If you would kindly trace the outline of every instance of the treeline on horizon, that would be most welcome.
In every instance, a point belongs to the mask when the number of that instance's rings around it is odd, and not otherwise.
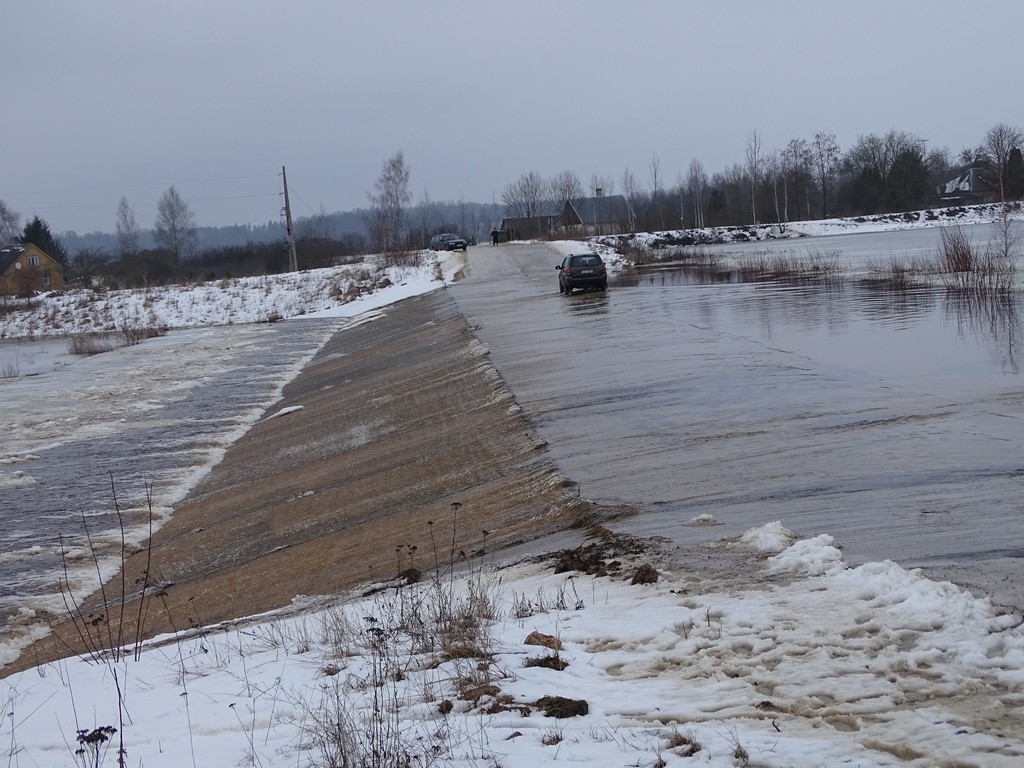
[[[190,227],[187,222],[192,215],[186,203],[178,225],[185,230],[191,247],[171,248],[161,236],[160,225],[148,230],[136,229],[132,247],[126,247],[118,233],[95,232],[82,235],[69,231],[56,238],[37,217],[31,222],[32,232],[42,227],[42,237],[21,238],[26,242],[31,240],[66,264],[68,282],[93,285],[99,277],[108,288],[131,288],[185,281],[192,282],[288,272],[289,255],[284,224],[273,220],[261,225],[234,225],[222,227]],[[314,269],[355,261],[373,250],[369,230],[370,210],[329,213],[322,209],[311,216],[297,218],[293,226],[299,269]],[[502,206],[495,204],[438,202],[426,200],[416,205],[407,218],[403,247],[413,251],[425,247],[432,235],[448,231],[459,232],[468,238],[484,237],[501,217]]]
[[[620,194],[628,201],[630,231],[645,231],[783,223],[795,221],[895,213],[949,205],[1017,200],[1024,198],[1024,130],[1001,123],[988,130],[979,145],[962,149],[956,156],[947,148],[929,148],[927,140],[913,133],[892,128],[887,133],[862,135],[843,153],[835,135],[819,132],[810,139],[795,138],[778,148],[767,148],[757,130],[748,134],[743,160],[709,176],[700,161],[694,158],[687,169],[671,175],[654,153],[642,178],[628,169],[619,177],[593,175],[586,190],[590,196]],[[531,171],[505,186],[501,199],[512,216],[533,217],[559,209],[561,203],[584,196],[584,186],[571,170],[546,179]],[[946,186],[970,175],[973,186],[969,191],[944,195]]]
[[[989,129],[977,146],[964,148],[956,155],[946,148],[929,148],[926,139],[901,129],[861,136],[843,153],[834,134],[817,133],[810,139],[792,139],[782,148],[766,148],[758,131],[748,134],[743,160],[709,176],[698,159],[672,177],[654,153],[642,178],[627,169],[619,177],[592,175],[587,187],[568,169],[547,180],[531,170],[505,185],[501,204],[431,201],[427,195],[412,206],[408,186],[408,169],[400,152],[389,163],[398,161],[400,174],[388,180],[401,203],[390,247],[411,250],[422,249],[433,234],[450,231],[480,242],[505,217],[557,213],[562,203],[587,196],[621,194],[628,202],[629,220],[622,225],[632,231],[749,225],[902,212],[949,204],[938,192],[949,182],[971,172],[979,186],[970,202],[1017,200],[1024,197],[1024,130],[1001,123]],[[121,199],[117,234],[67,232],[57,239],[37,216],[19,233],[9,225],[18,218],[0,200],[8,230],[23,242],[34,242],[66,264],[68,281],[89,285],[99,276],[107,287],[136,287],[185,280],[205,280],[277,273],[288,270],[286,235],[283,222],[196,228],[191,208],[171,187],[165,194],[155,227],[141,230],[126,199]],[[319,212],[296,220],[294,228],[300,270],[328,266],[363,256],[380,244],[375,208],[329,213],[322,206]]]

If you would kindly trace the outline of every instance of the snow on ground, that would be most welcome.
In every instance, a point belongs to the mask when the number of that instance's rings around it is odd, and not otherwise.
[[[110,577],[117,569],[122,533],[130,545],[147,538],[150,509],[154,531],[169,517],[174,506],[220,460],[227,448],[255,423],[323,344],[341,328],[373,320],[387,304],[437,288],[464,266],[464,254],[427,252],[422,267],[378,270],[374,263],[266,277],[135,291],[68,291],[35,298],[31,307],[0,314],[0,517],[6,531],[0,552],[0,666],[10,663],[29,642],[47,633],[44,616],[63,613],[63,600],[56,586],[63,561],[72,590],[92,592],[97,576]],[[108,516],[111,489],[97,480],[116,470],[125,529]],[[165,329],[167,334],[127,347],[121,331],[125,324]],[[88,515],[101,560],[94,566],[79,543],[81,519]],[[73,354],[76,337],[97,326],[115,329],[90,339],[103,354]],[[160,443],[159,458],[133,467],[130,450],[139,444]],[[75,443],[89,451],[87,462],[56,461],[51,457]],[[235,385],[230,373],[258,357],[263,364]],[[315,322],[265,324],[272,314],[290,318],[323,318]],[[62,494],[73,488],[76,503],[68,508]],[[103,440],[109,450],[87,448],[95,440]]]
[[[257,323],[297,317],[353,317],[451,282],[464,264],[464,255],[457,252],[440,253],[427,251],[421,266],[378,268],[373,259],[358,264],[255,277],[228,279],[200,284],[161,286],[136,290],[95,291],[88,289],[72,289],[42,295],[33,299],[30,306],[0,315],[0,339],[34,339],[100,332],[116,338],[133,329],[173,329]],[[4,360],[0,358],[0,372],[4,371]]]
[[[787,239],[850,233],[880,232],[957,225],[969,225],[991,223],[1002,216],[1002,206],[998,204],[986,204],[900,213],[786,223],[782,225],[771,223],[758,225],[702,228],[639,233],[630,236],[610,235],[594,239],[607,246],[615,246],[625,240],[633,247],[651,249],[692,245],[703,245]],[[1014,203],[1008,213],[1012,220],[1024,220],[1024,207],[1019,203]]]
[[[1024,679],[1024,640],[1019,617],[998,616],[989,604],[947,583],[933,583],[888,561],[849,568],[829,535],[800,540],[776,522],[719,546],[751,564],[745,584],[662,567],[654,584],[630,584],[649,552],[631,556],[613,546],[604,552],[610,575],[554,574],[550,562],[476,563],[456,578],[446,568],[411,586],[384,585],[374,594],[324,605],[298,599],[291,610],[148,642],[138,661],[68,659],[0,681],[5,713],[0,739],[13,766],[72,765],[77,733],[115,727],[100,763],[114,766],[121,738],[131,766],[248,765],[262,766],[363,765],[339,759],[343,747],[377,765],[407,764],[371,758],[374,748],[411,757],[408,764],[524,767],[565,762],[596,766],[708,765],[713,766],[1017,766],[1024,763],[1020,689]]]
[[[837,542],[825,534],[803,540],[776,522],[714,546],[750,571],[728,576],[672,568],[671,553],[615,556],[624,566],[608,575],[554,574],[548,562],[478,563],[456,577],[444,569],[411,586],[384,585],[370,596],[338,596],[332,602],[300,598],[286,611],[152,640],[138,657],[70,658],[0,680],[0,742],[9,766],[115,765],[122,738],[129,766],[341,765],[340,748],[378,765],[397,765],[383,758],[407,753],[410,765],[472,765],[511,768],[566,761],[589,765],[835,766],[1016,766],[1024,764],[1024,634],[1021,616],[997,614],[989,601],[887,562],[847,567]],[[104,318],[126,317],[166,327],[265,321],[269,314],[358,314],[435,286],[438,271],[449,280],[460,265],[446,254],[435,267],[390,278],[393,283],[345,304],[329,298],[359,279],[328,271],[184,289],[153,290],[112,303]],[[88,330],[99,324],[88,311],[77,311],[67,294],[38,301],[47,320],[6,315],[0,323],[4,339]],[[657,583],[632,585],[629,580],[644,557],[660,570]],[[52,365],[54,361],[0,361],[0,370]],[[524,641],[534,631],[558,652]],[[592,243],[559,243],[562,254]]]

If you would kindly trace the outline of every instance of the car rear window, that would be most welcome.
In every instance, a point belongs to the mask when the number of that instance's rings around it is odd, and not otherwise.
[[[579,267],[588,267],[597,266],[602,263],[600,257],[595,254],[586,255],[574,256],[572,262],[572,266]]]

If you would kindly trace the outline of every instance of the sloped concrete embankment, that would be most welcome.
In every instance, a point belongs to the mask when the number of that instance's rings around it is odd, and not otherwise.
[[[283,399],[235,445],[177,509],[153,538],[149,582],[163,593],[148,599],[144,632],[147,636],[243,617],[289,605],[296,596],[332,594],[413,566],[425,570],[455,554],[499,549],[568,527],[590,515],[588,504],[570,493],[531,432],[531,427],[445,290],[389,306],[382,317],[336,334],[283,392]],[[81,642],[73,626],[63,626],[21,656],[24,664],[69,654]],[[147,551],[130,556],[125,581],[136,595],[145,576]],[[138,612],[137,596],[123,613],[129,626]],[[93,618],[103,614],[98,595],[88,601]],[[134,628],[126,626],[123,637],[134,638]]]

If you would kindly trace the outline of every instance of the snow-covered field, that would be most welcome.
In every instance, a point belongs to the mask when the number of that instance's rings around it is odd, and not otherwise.
[[[412,586],[388,585],[372,596],[314,605],[299,599],[288,611],[148,642],[139,659],[70,659],[10,677],[0,684],[6,716],[0,733],[10,766],[74,765],[76,740],[109,726],[119,731],[106,742],[85,745],[90,766],[98,745],[100,764],[115,765],[122,743],[129,766],[467,765],[518,768],[565,762],[593,766],[711,765],[716,766],[1018,766],[1024,763],[1021,710],[1024,646],[1019,617],[995,615],[990,606],[949,584],[937,584],[888,562],[848,568],[831,536],[799,541],[775,522],[717,547],[748,563],[741,578],[719,578],[661,567],[657,583],[632,585],[632,577],[646,557],[610,547],[605,558],[623,562],[609,577],[553,572],[551,563],[479,564],[452,580],[445,569]]]
[[[371,258],[364,263],[258,277],[238,278],[198,284],[162,286],[135,290],[94,291],[89,289],[73,289],[36,296],[29,306],[0,315],[0,340],[64,337],[79,334],[109,334],[115,343],[126,329],[174,329],[257,323],[297,317],[352,317],[450,282],[463,265],[457,252],[441,253],[429,252],[422,266],[379,269]],[[17,367],[17,362],[0,357],[0,372],[6,365]]]
[[[708,227],[686,230],[673,230],[658,232],[643,232],[628,236],[613,235],[596,238],[599,242],[612,245],[626,239],[633,247],[650,248],[671,247],[683,245],[707,245],[771,241],[854,233],[888,232],[956,225],[968,226],[992,223],[1002,218],[1004,210],[1000,203],[889,214],[795,222],[790,222],[783,225],[768,223],[756,225],[721,227]],[[1011,221],[1020,221],[1024,216],[1024,209],[1018,201],[1005,209],[1005,214]]]
[[[839,543],[824,535],[801,541],[776,522],[708,547],[708,556],[737,564],[733,570],[687,571],[656,543],[642,549],[612,541],[602,554],[610,575],[554,574],[550,561],[480,562],[457,574],[429,571],[418,585],[387,584],[370,596],[340,596],[330,601],[297,600],[287,611],[156,639],[135,654],[60,661],[0,680],[0,745],[9,766],[116,765],[122,742],[127,766],[473,765],[512,768],[564,761],[601,766],[711,765],[716,766],[1024,766],[1024,633],[1021,616],[997,613],[989,601],[887,562],[847,567]],[[33,312],[0,318],[0,338],[33,340],[0,344],[0,356],[21,348],[20,357],[0,357],[0,396],[7,385],[69,364],[66,358],[24,352],[43,335],[85,331],[122,318],[168,328],[265,321],[272,312],[285,318],[316,313],[356,315],[439,285],[459,268],[450,254],[422,271],[390,276],[390,285],[343,304],[336,298],[359,279],[337,272],[234,281],[216,286],[125,293],[97,314],[72,292],[39,300]],[[657,568],[657,583],[630,584],[639,564]],[[525,643],[532,632],[560,650]]]

